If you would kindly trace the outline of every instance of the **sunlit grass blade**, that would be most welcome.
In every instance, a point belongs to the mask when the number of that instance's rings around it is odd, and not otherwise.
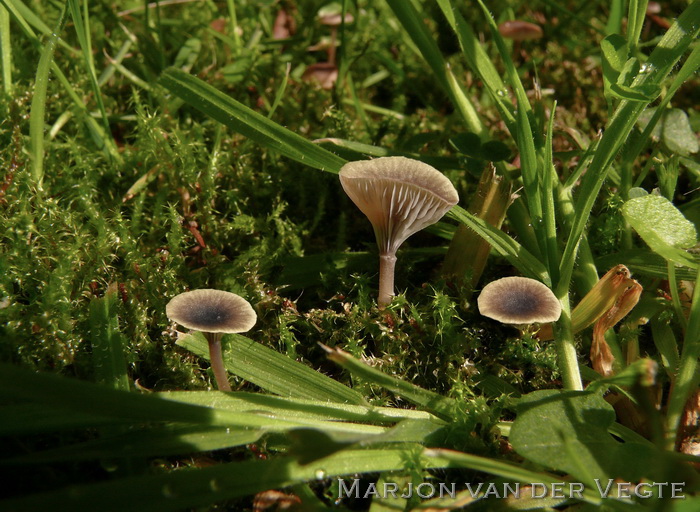
[[[37,187],[41,188],[44,172],[44,137],[46,100],[50,70],[57,41],[66,21],[66,8],[64,8],[53,34],[48,39],[41,54],[36,75],[30,114],[30,149],[32,176]]]
[[[227,370],[252,383],[275,394],[297,398],[324,399],[334,402],[354,404],[365,404],[364,399],[361,394],[318,372],[279,353],[241,335],[229,335],[224,338],[224,363]],[[202,333],[196,333],[177,341],[179,345],[206,359],[209,357],[208,345]]]
[[[513,107],[508,98],[506,87],[498,71],[482,47],[479,40],[469,24],[465,20],[460,13],[452,4],[450,0],[438,0],[437,2],[443,14],[457,36],[465,59],[470,67],[481,79],[496,105],[500,115],[511,133],[513,133],[515,120],[513,114]]]
[[[25,4],[20,0],[0,0],[0,4],[4,5],[12,16],[20,25],[22,29],[25,33],[32,32],[32,26],[46,37],[51,36],[52,32],[50,28]],[[63,40],[59,38],[57,44],[71,53],[77,55],[78,53],[76,49],[72,47]]]
[[[161,75],[160,82],[164,87],[193,107],[261,145],[306,165],[336,174],[346,161],[330,152],[277,124],[199,79],[176,68],[169,68]]]
[[[174,422],[205,426],[218,426],[234,428],[264,428],[269,431],[283,432],[295,428],[320,428],[330,432],[379,433],[384,429],[368,425],[321,421],[317,420],[269,418],[252,413],[232,411],[177,402],[159,394],[145,395],[114,390],[98,385],[50,374],[34,373],[8,364],[0,364],[0,386],[4,392],[13,396],[17,399],[47,403],[54,407],[82,414],[116,418],[120,421],[133,420],[133,421]],[[0,436],[17,433],[16,427],[10,422],[1,424]]]
[[[107,113],[104,104],[101,91],[98,82],[94,64],[89,23],[88,0],[83,0],[83,13],[81,14],[79,0],[68,0],[71,15],[78,39],[83,52],[83,60],[101,117],[104,133],[102,140],[105,145],[109,146],[108,153],[114,157],[119,161],[121,160],[112,136]]]
[[[623,100],[616,110],[605,131],[586,173],[583,177],[576,204],[576,213],[562,257],[560,272],[561,277],[557,295],[561,295],[568,286],[575,262],[575,257],[578,245],[599,192],[606,179],[612,162],[627,139],[639,116],[647,105],[643,102],[632,102]],[[700,16],[700,0],[694,0],[676,20],[653,51],[648,60],[644,72],[640,72],[634,80],[631,86],[644,85],[660,85],[700,32],[700,26],[696,21]]]
[[[12,91],[12,53],[10,35],[11,31],[10,26],[10,20],[9,13],[5,7],[0,6],[0,59],[1,75],[3,86],[3,91],[9,95]]]
[[[205,468],[180,470],[157,475],[142,476],[89,485],[77,486],[16,499],[0,501],[0,508],[8,512],[17,511],[27,512],[51,510],[57,512],[73,512],[77,510],[99,510],[103,512],[122,512],[126,510],[137,512],[163,512],[197,508],[271,489],[281,488],[308,481],[361,473],[402,470],[415,461],[424,469],[443,467],[451,463],[437,453],[430,457],[420,457],[420,447],[416,445],[407,445],[401,448],[369,449],[348,449],[302,467],[293,457],[277,457],[266,460],[256,460],[217,465]]]
[[[431,67],[436,79],[462,117],[468,130],[481,135],[485,135],[485,129],[478,116],[474,107],[453,75],[435,41],[425,25],[421,14],[417,11],[416,6],[413,2],[401,0],[387,0],[388,4],[421,54],[426,63]]]
[[[207,391],[172,391],[159,394],[164,398],[190,404],[217,408],[237,412],[260,412],[292,419],[296,417],[309,419],[383,423],[392,423],[405,419],[428,419],[436,422],[435,417],[424,411],[386,407],[356,405],[320,400],[301,399],[246,392],[220,393],[214,393]]]
[[[456,205],[446,215],[460,222],[472,229],[491,245],[499,254],[505,258],[525,276],[537,279],[551,287],[551,281],[547,269],[540,261],[517,242],[502,231],[491,226],[482,220]]]
[[[365,381],[379,385],[401,396],[441,418],[450,419],[456,412],[457,402],[453,400],[417,386],[406,381],[390,376],[363,363],[342,350],[323,346],[330,360],[338,364],[351,373]]]

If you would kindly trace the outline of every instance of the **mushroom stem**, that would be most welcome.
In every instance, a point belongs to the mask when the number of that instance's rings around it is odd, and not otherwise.
[[[218,389],[222,391],[232,391],[224,365],[222,353],[221,340],[221,333],[206,333],[205,335],[208,341],[210,354],[210,363],[216,379]]]
[[[391,254],[380,254],[379,285],[378,304],[380,308],[387,306],[391,301],[394,295],[394,280],[395,264],[397,259],[395,255]]]

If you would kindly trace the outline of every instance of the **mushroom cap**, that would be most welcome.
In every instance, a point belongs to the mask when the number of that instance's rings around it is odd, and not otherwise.
[[[507,277],[492,282],[484,287],[477,301],[479,310],[481,314],[505,324],[519,324],[546,323],[558,320],[561,314],[561,304],[551,290],[544,284],[533,279],[521,277]]]
[[[257,316],[251,305],[243,298],[233,293],[212,289],[197,289],[177,295],[166,305],[166,314],[169,319],[189,329],[210,333],[237,333],[249,331],[256,324]]]
[[[532,23],[519,20],[512,20],[501,23],[498,27],[499,32],[502,36],[516,41],[520,41],[540,38],[543,34],[542,28],[538,25]]]
[[[344,165],[339,172],[341,184],[346,193],[372,223],[381,254],[394,254],[400,245],[411,235],[427,226],[436,222],[458,202],[459,198],[456,190],[448,178],[431,166],[419,161],[403,157],[384,157],[371,160],[352,162]]]

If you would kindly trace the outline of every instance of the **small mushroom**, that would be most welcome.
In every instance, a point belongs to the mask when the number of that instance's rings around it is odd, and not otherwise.
[[[505,324],[525,325],[535,323],[545,323],[557,321],[561,314],[561,304],[551,290],[544,284],[533,279],[521,277],[506,277],[492,282],[485,286],[477,300],[479,310],[481,314]]]
[[[419,161],[403,157],[383,157],[375,159],[348,163],[341,168],[339,175],[343,189],[360,210],[367,216],[373,227],[380,253],[379,289],[378,303],[381,308],[389,304],[394,294],[394,273],[397,249],[410,236],[420,230],[436,222],[458,202],[459,198],[456,190],[448,178],[429,165]]]
[[[336,65],[328,62],[318,63],[309,65],[303,73],[302,78],[304,80],[318,83],[322,89],[331,90],[338,78],[338,69]]]
[[[328,49],[328,63],[335,64],[336,46],[337,31],[339,26],[344,23],[349,24],[353,22],[354,18],[352,14],[347,12],[343,16],[341,12],[341,6],[336,2],[320,9],[318,15],[320,23],[329,27],[331,31],[331,40]]]
[[[511,39],[515,41],[521,41],[541,38],[543,34],[542,28],[538,25],[532,23],[519,20],[512,20],[501,23],[498,27],[499,32],[503,37]]]
[[[257,316],[251,305],[243,298],[233,293],[212,289],[198,289],[177,295],[166,306],[166,314],[170,320],[190,329],[202,332],[206,338],[209,345],[211,366],[214,373],[219,390],[226,391],[231,391],[223,361],[221,346],[221,338],[224,333],[239,333],[249,331],[256,322]]]

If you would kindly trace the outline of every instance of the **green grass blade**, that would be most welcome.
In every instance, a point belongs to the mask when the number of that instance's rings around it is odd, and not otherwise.
[[[423,411],[385,407],[355,405],[319,400],[300,399],[246,392],[218,393],[213,393],[209,391],[176,391],[172,392],[163,392],[159,395],[169,400],[233,411],[251,412],[256,411],[282,416],[286,418],[303,418],[325,420],[338,420],[379,423],[393,423],[405,419],[427,419],[436,420],[433,416]]]
[[[162,422],[167,421],[206,426],[215,426],[249,428],[265,428],[271,431],[287,431],[294,428],[321,427],[328,431],[360,433],[364,432],[373,433],[382,432],[379,428],[356,424],[305,420],[301,418],[290,420],[263,417],[253,413],[236,412],[210,407],[197,406],[170,400],[166,396],[158,394],[144,395],[110,389],[104,386],[48,374],[34,373],[12,365],[0,364],[0,390],[16,399],[47,403],[53,408],[61,408],[81,414],[115,418],[120,422],[128,420]],[[10,418],[0,423],[0,435],[18,433]]]
[[[89,485],[77,486],[16,499],[0,501],[0,508],[8,512],[27,512],[51,510],[55,512],[73,512],[77,510],[99,510],[103,512],[122,512],[126,510],[133,512],[163,512],[205,507],[214,503],[254,494],[266,490],[286,487],[308,481],[362,473],[403,470],[415,463],[426,469],[443,467],[451,463],[441,456],[419,457],[420,449],[416,444],[399,448],[346,450],[304,466],[291,457],[278,457],[262,461],[256,460],[218,465],[199,469],[187,469],[161,474],[128,478]]]
[[[275,394],[298,398],[329,400],[333,402],[362,405],[366,402],[360,393],[316,371],[254,341],[240,335],[224,336],[224,359],[227,370],[252,383]],[[206,359],[209,357],[208,345],[202,333],[196,333],[177,341],[179,345]]]
[[[486,131],[473,106],[456,80],[432,36],[423,22],[423,16],[417,11],[416,7],[411,1],[401,0],[387,0],[388,4],[398,19],[426,62],[431,68],[438,82],[462,117],[468,130],[480,135],[485,135]]]
[[[628,14],[627,41],[630,48],[634,48],[638,45],[647,10],[648,0],[630,0],[628,8]]]
[[[454,416],[458,406],[456,401],[419,387],[415,385],[388,375],[361,362],[342,350],[323,346],[330,360],[338,364],[351,373],[367,382],[379,385],[391,391],[424,408],[435,415],[444,419],[448,419]]]
[[[473,230],[493,247],[500,255],[504,257],[525,276],[537,279],[551,287],[551,281],[547,270],[541,262],[516,241],[502,231],[492,226],[458,206],[454,206],[446,215],[460,222]]]
[[[692,393],[696,391],[700,377],[698,370],[698,361],[700,357],[700,285],[700,270],[698,270],[695,288],[692,299],[690,313],[681,352],[680,363],[670,395],[669,399],[666,426],[666,440],[668,449],[673,449],[676,445],[680,419],[687,401]]]
[[[347,161],[277,124],[197,78],[176,68],[168,68],[161,76],[160,81],[161,85],[193,107],[261,145],[306,165],[325,171],[336,173]]]
[[[12,91],[12,53],[10,35],[10,20],[9,13],[5,7],[0,6],[0,63],[2,75],[3,91],[9,95]]]
[[[20,0],[0,0],[0,4],[4,5],[8,11],[19,24],[24,32],[34,34],[31,26],[47,37],[51,36],[52,32],[50,28],[28,7]],[[72,47],[60,38],[57,43],[72,54],[77,55],[78,53],[76,49]]]
[[[70,9],[73,22],[80,45],[83,51],[83,58],[85,66],[95,98],[100,113],[104,131],[102,139],[103,144],[108,148],[108,154],[112,155],[117,161],[122,161],[112,137],[107,113],[104,104],[94,64],[89,24],[88,0],[83,0],[83,14],[81,14],[79,0],[68,0],[68,5]]]
[[[514,127],[515,119],[513,115],[513,105],[509,102],[507,91],[500,74],[483,48],[477,36],[458,10],[454,8],[450,0],[437,0],[440,9],[457,36],[464,57],[469,66],[479,77],[490,94],[503,120],[511,133],[514,133]]]
[[[66,21],[66,8],[64,8],[57,24],[54,32],[48,39],[41,54],[36,75],[31,107],[29,132],[30,136],[30,151],[32,175],[37,187],[41,188],[44,172],[44,137],[46,100],[50,70],[57,41]]]
[[[168,456],[230,448],[257,442],[265,432],[260,429],[234,429],[218,427],[214,428],[170,425],[143,430],[131,429],[125,433],[49,450],[36,452],[29,455],[0,460],[0,467],[17,464],[43,464],[62,461],[71,461],[133,457],[142,457]]]
[[[607,177],[612,162],[633,128],[635,123],[647,104],[643,102],[622,101],[618,107],[603,135],[596,152],[583,179],[576,204],[576,213],[562,257],[558,295],[568,286],[575,263],[576,252],[598,194]],[[632,85],[660,85],[700,32],[700,26],[697,22],[700,17],[700,0],[696,0],[684,10],[667,32],[652,53],[646,64],[646,72],[638,74]]]
[[[95,370],[96,381],[115,389],[129,391],[129,383],[126,362],[124,355],[124,345],[118,322],[116,307],[117,303],[116,292],[107,292],[103,298],[96,298],[91,301],[89,318],[91,337],[93,365]]]

